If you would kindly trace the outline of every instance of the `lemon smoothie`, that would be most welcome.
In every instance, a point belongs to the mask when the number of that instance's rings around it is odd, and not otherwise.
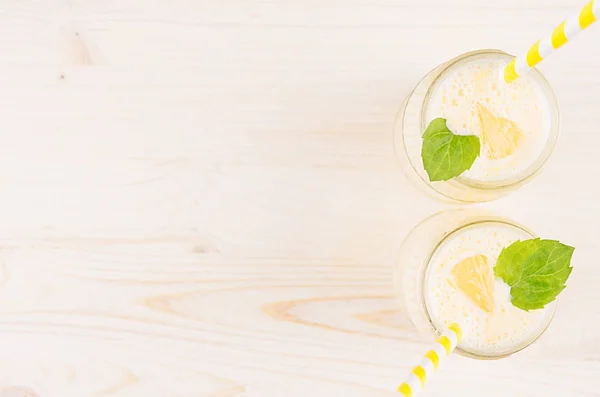
[[[438,117],[445,118],[450,129],[457,134],[479,136],[481,143],[481,153],[471,168],[460,176],[461,180],[472,183],[492,184],[521,177],[541,155],[550,136],[551,124],[551,104],[535,79],[523,77],[510,84],[504,81],[502,74],[509,58],[499,55],[473,59],[453,69],[441,77],[434,86],[427,102],[425,113],[427,123]]]
[[[527,182],[540,170],[553,151],[559,131],[559,112],[557,100],[551,87],[541,73],[534,69],[510,84],[503,79],[504,69],[514,57],[498,50],[481,50],[461,55],[436,67],[421,80],[403,103],[397,115],[394,127],[394,146],[397,158],[406,176],[416,185],[435,198],[455,202],[481,202],[497,199],[513,191]],[[437,132],[446,133],[446,147],[436,147],[434,137],[439,140]],[[441,130],[428,132],[435,120],[443,120],[445,127]],[[464,140],[466,135],[477,143],[457,148],[457,141]],[[432,171],[441,171],[442,177],[432,177]],[[448,142],[456,136],[454,147]],[[431,166],[426,168],[426,160]]]
[[[495,278],[493,269],[497,259],[503,249],[518,240],[526,240],[533,237],[526,231],[509,223],[490,221],[467,226],[451,234],[441,243],[432,255],[425,277],[424,293],[427,310],[436,328],[443,329],[455,321],[462,325],[464,338],[461,342],[461,347],[470,353],[485,356],[497,356],[520,350],[538,337],[548,325],[555,310],[556,300],[542,309],[527,311],[515,307],[511,302],[510,287],[499,278]]]
[[[565,287],[572,269],[571,260],[574,248],[555,240],[539,238],[527,228],[511,220],[488,211],[472,208],[465,208],[437,213],[422,221],[409,232],[400,247],[394,273],[394,289],[402,310],[410,319],[412,324],[422,333],[440,335],[453,323],[461,325],[463,337],[457,347],[458,353],[477,359],[502,358],[522,350],[537,340],[551,323],[557,306],[557,297]]]

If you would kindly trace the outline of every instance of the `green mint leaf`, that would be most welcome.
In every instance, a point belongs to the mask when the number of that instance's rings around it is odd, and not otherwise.
[[[570,262],[575,248],[553,240],[542,240],[537,238],[523,241],[517,241],[502,250],[494,268],[494,274],[510,286],[511,300],[513,305],[521,309],[529,311],[542,308],[547,304],[555,300],[559,293],[566,287],[565,283],[572,271]]]
[[[449,130],[446,124],[446,119],[440,118],[435,118],[428,126],[423,135],[423,143],[421,152],[424,168],[429,177],[430,181],[445,181],[454,178],[470,168],[473,164],[480,153],[480,142],[478,137],[474,135],[456,135]]]
[[[517,241],[502,250],[494,268],[494,275],[499,278],[500,278],[506,283],[511,286],[518,282],[523,272],[525,261],[531,256],[540,240],[540,238],[521,241]]]

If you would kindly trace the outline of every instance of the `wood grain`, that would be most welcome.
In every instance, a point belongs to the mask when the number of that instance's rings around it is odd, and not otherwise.
[[[581,5],[573,0],[492,1],[488,0],[309,0],[39,1],[0,0],[0,327],[0,397],[77,397],[98,396],[223,397],[388,396],[427,346],[428,340],[415,332],[393,297],[391,273],[399,243],[415,223],[446,206],[426,199],[403,178],[392,151],[392,122],[400,103],[420,77],[440,62],[468,50],[492,47],[518,53]],[[562,104],[563,134],[545,173],[511,197],[487,205],[545,234],[577,246],[575,270],[552,327],[540,343],[509,359],[482,363],[454,356],[423,396],[443,396],[450,392],[470,396],[599,395],[600,338],[595,330],[600,317],[596,253],[600,224],[597,156],[600,52],[594,27],[542,65]]]

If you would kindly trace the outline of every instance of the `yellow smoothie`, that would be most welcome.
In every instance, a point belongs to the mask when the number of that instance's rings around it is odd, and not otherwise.
[[[464,336],[460,346],[463,350],[482,356],[496,356],[515,351],[528,345],[540,335],[550,322],[555,309],[556,301],[539,310],[524,311],[511,304],[510,287],[501,280],[494,277],[493,268],[503,248],[518,240],[524,240],[533,238],[528,232],[508,223],[490,221],[467,226],[451,234],[443,240],[432,255],[425,278],[424,294],[427,310],[437,328],[444,329],[454,321],[462,325]]]
[[[481,143],[481,154],[470,169],[457,178],[468,184],[489,183],[520,179],[523,175],[527,175],[529,170],[542,155],[550,136],[552,122],[551,111],[553,105],[537,79],[530,76],[524,76],[509,85],[502,77],[503,70],[511,58],[501,54],[491,54],[485,57],[476,57],[455,67],[434,83],[424,112],[427,124],[432,120],[439,117],[447,119],[447,125],[454,133],[479,136]]]

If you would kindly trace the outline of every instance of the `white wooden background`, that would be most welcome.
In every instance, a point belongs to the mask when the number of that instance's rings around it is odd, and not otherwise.
[[[0,0],[0,397],[82,397],[224,397],[389,396],[430,342],[414,331],[392,297],[391,274],[398,246],[409,229],[423,218],[448,206],[426,199],[405,180],[394,159],[391,124],[401,101],[420,77],[440,62],[468,50],[491,47],[518,53],[583,4],[573,0]],[[599,396],[600,384],[600,264],[598,260],[600,229],[600,157],[600,28],[593,27],[542,66],[562,104],[563,128],[558,147],[544,173],[515,195],[483,207],[499,210],[543,234],[576,246],[575,269],[551,329],[539,344],[512,358],[485,363],[454,356],[423,396]]]

